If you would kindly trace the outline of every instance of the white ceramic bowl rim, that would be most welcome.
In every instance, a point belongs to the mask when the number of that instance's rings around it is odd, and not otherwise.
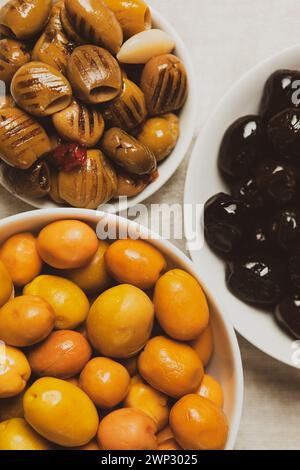
[[[235,444],[240,423],[243,403],[243,393],[244,387],[242,361],[236,335],[226,315],[223,314],[223,308],[221,309],[196,270],[191,260],[186,257],[180,250],[168,241],[163,239],[143,226],[137,223],[121,217],[99,211],[70,208],[58,208],[54,209],[44,209],[31,211],[8,217],[4,219],[0,220],[0,233],[4,233],[8,229],[8,236],[15,232],[16,227],[22,227],[23,223],[30,219],[37,222],[41,219],[43,220],[42,227],[47,217],[50,220],[66,218],[79,219],[96,222],[104,218],[107,223],[116,221],[126,227],[129,225],[132,232],[149,241],[160,250],[168,256],[175,260],[178,265],[185,269],[198,279],[208,296],[213,299],[214,305],[219,312],[222,312],[220,319],[224,326],[232,351],[234,370],[236,374],[235,379],[236,384],[235,389],[236,397],[230,427],[226,450],[232,450]],[[10,234],[8,228],[11,228],[12,232]]]
[[[197,90],[194,70],[189,51],[175,29],[160,13],[150,6],[154,25],[167,32],[175,39],[176,47],[175,52],[185,65],[187,71],[189,83],[189,94],[186,102],[180,114],[181,126],[181,131],[179,139],[175,148],[169,157],[159,165],[159,177],[137,196],[126,200],[122,199],[119,201],[111,201],[108,203],[112,204],[117,212],[124,211],[142,202],[157,192],[171,178],[182,162],[188,150],[194,136],[196,122],[197,108]],[[48,198],[44,199],[31,198],[14,194],[5,182],[1,176],[0,181],[2,186],[17,198],[30,205],[37,208],[55,208],[60,207]],[[4,1],[0,0],[1,5]]]

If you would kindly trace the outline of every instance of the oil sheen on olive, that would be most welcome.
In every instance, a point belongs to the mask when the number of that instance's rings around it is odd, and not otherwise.
[[[224,135],[219,152],[218,163],[219,168],[223,176],[228,180],[236,182],[245,177],[249,177],[253,173],[255,168],[264,156],[262,152],[264,141],[264,132],[263,134],[261,119],[255,115],[247,115],[236,120],[227,130]]]
[[[277,306],[274,313],[275,317],[279,324],[281,326],[294,337],[297,339],[300,339],[300,292],[295,291],[288,294]]]
[[[8,166],[4,170],[4,177],[13,192],[19,195],[36,198],[44,198],[50,191],[51,185],[49,168],[47,164],[44,160],[35,162],[28,170],[22,170]]]
[[[206,241],[213,250],[219,255],[227,258],[233,256],[236,252],[240,250],[245,227],[247,226],[247,209],[243,203],[224,193],[219,193],[206,202],[204,212],[204,225]]]
[[[289,209],[283,209],[277,212],[271,219],[271,234],[272,238],[277,245],[281,248],[285,250],[290,250],[296,243],[300,241],[300,212],[298,208],[294,207]]]
[[[262,253],[250,254],[227,264],[226,275],[226,280],[228,288],[233,295],[244,302],[265,307],[269,307],[275,305],[282,297],[286,293],[287,287],[287,270],[283,261],[276,252],[272,253]]]
[[[300,144],[300,109],[287,109],[274,116],[268,123],[267,130],[268,137],[274,148],[280,154],[287,154],[296,158],[299,160]]]
[[[237,183],[233,187],[232,193],[234,197],[244,203],[251,212],[256,213],[262,209],[264,205],[263,197],[261,192],[254,177],[248,177]]]
[[[297,187],[299,176],[297,169],[291,165],[284,162],[279,162],[275,160],[267,160],[259,166],[256,171],[256,181],[259,189],[260,189],[267,204],[271,204],[273,206],[284,206],[291,203],[295,199],[297,192]]]

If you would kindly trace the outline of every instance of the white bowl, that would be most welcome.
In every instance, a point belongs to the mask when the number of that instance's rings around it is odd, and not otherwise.
[[[226,449],[231,450],[234,446],[240,422],[243,400],[243,374],[240,353],[235,334],[228,320],[224,317],[223,312],[203,283],[201,278],[195,269],[191,261],[169,242],[161,239],[140,225],[117,216],[91,210],[77,209],[63,209],[36,210],[7,218],[0,221],[0,244],[10,236],[19,232],[28,231],[37,231],[50,222],[62,219],[80,219],[95,227],[99,221],[105,219],[105,223],[113,222],[117,223],[118,228],[126,232],[130,223],[130,234],[136,238],[140,237],[146,239],[160,250],[167,258],[170,266],[184,269],[197,278],[204,288],[209,301],[212,325],[214,333],[215,349],[213,357],[207,370],[222,384],[225,399],[224,410],[229,420],[230,430]]]
[[[185,204],[194,204],[205,203],[209,197],[221,191],[228,191],[220,176],[217,166],[218,153],[222,138],[229,125],[237,118],[245,115],[257,113],[265,82],[276,69],[300,69],[300,45],[296,45],[273,56],[252,69],[230,89],[211,116],[199,137],[193,152],[188,171],[185,189]],[[192,258],[199,270],[205,283],[214,294],[215,298],[220,299],[224,308],[230,315],[235,329],[250,342],[265,353],[282,362],[295,367],[300,367],[296,356],[300,346],[291,340],[289,336],[279,328],[272,315],[242,302],[236,298],[227,290],[225,281],[224,264],[205,244],[203,248],[196,251],[191,251]],[[192,222],[188,212],[186,211],[186,231]],[[195,223],[200,227],[200,215]]]
[[[196,84],[193,67],[189,53],[181,38],[171,24],[159,13],[155,9],[151,7],[154,27],[164,30],[174,38],[176,45],[175,54],[182,60],[186,67],[189,83],[189,94],[186,102],[180,114],[180,136],[176,146],[170,156],[159,165],[159,177],[143,191],[137,196],[127,200],[113,201],[109,202],[115,207],[115,211],[123,211],[140,203],[154,194],[170,179],[180,165],[184,158],[191,143],[194,134],[197,109],[197,99]],[[54,208],[59,206],[49,198],[43,199],[38,199],[21,196],[15,194],[16,197],[36,208]],[[5,189],[12,193],[12,192],[0,174],[0,182]],[[5,4],[4,0],[0,0],[0,5]]]

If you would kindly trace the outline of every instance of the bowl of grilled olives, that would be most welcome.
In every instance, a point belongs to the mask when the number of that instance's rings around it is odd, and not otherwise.
[[[225,96],[209,120],[197,143],[187,177],[185,196],[185,203],[204,204],[202,221],[197,220],[197,226],[203,230],[205,238],[204,248],[190,252],[196,265],[204,268],[203,275],[208,285],[222,301],[230,314],[235,327],[245,338],[267,354],[291,366],[299,367],[297,342],[300,338],[299,267],[300,226],[299,201],[300,190],[299,139],[299,55],[300,49],[299,45],[280,53],[257,66],[242,78]]]
[[[243,375],[240,354],[235,334],[223,311],[201,281],[190,260],[171,244],[151,233],[145,228],[124,218],[99,211],[69,208],[57,208],[27,212],[0,221],[0,325],[1,359],[6,358],[0,374],[0,450],[47,450],[58,449],[93,450],[214,450],[233,449],[240,421],[243,398]]]
[[[95,209],[107,203],[114,204],[117,210],[123,210],[140,202],[154,193],[172,176],[184,157],[193,136],[196,106],[194,78],[188,51],[170,24],[142,0],[24,0],[22,8],[13,0],[7,0],[0,9],[0,81],[4,86],[0,98],[0,179],[3,186],[16,196],[38,208],[54,207],[58,205]]]

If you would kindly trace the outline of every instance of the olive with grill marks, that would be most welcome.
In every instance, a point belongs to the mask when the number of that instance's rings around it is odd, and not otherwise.
[[[68,64],[68,76],[73,87],[74,92],[79,99],[88,104],[96,104],[105,103],[112,100],[118,96],[122,89],[122,75],[120,67],[115,58],[106,50],[96,46],[87,45],[77,47],[72,54]]]
[[[11,85],[11,93],[17,104],[26,111],[35,116],[41,117],[51,115],[63,109],[69,105],[72,99],[72,89],[70,84],[66,78],[56,69],[50,65],[39,62],[29,62],[21,67],[14,76]]]
[[[16,72],[21,66],[30,61],[31,57],[29,52],[24,44],[18,41],[11,39],[2,39],[0,42],[0,80],[4,81],[6,84],[10,84],[10,82]]]

